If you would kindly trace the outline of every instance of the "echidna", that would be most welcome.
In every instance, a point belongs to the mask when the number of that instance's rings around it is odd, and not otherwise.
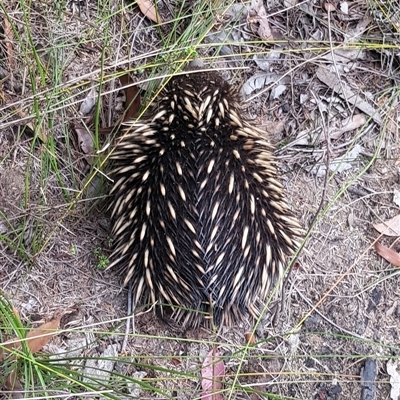
[[[241,114],[237,91],[217,74],[203,71],[173,77],[166,86],[151,114],[138,122],[128,124],[111,157],[113,161],[112,215],[113,223],[112,236],[114,243],[111,266],[119,265],[126,273],[124,283],[132,282],[136,302],[158,303],[159,311],[164,312],[166,306],[172,307],[171,317],[181,325],[198,326],[208,314],[212,316],[216,324],[232,325],[249,313],[257,318],[271,286],[282,276],[287,256],[295,251],[301,231],[300,225],[291,214],[279,181],[272,148],[264,137],[264,132],[251,125]]]

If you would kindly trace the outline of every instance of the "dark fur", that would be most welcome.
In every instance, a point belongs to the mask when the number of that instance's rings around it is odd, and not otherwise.
[[[236,91],[215,73],[202,72],[174,77],[167,85],[151,114],[138,123],[130,124],[112,156],[114,167],[111,175],[115,183],[112,192],[114,252],[112,256],[113,264],[121,266],[126,274],[125,284],[132,280],[136,301],[176,306],[171,317],[183,325],[197,326],[210,311],[216,324],[232,325],[249,313],[257,317],[271,286],[282,276],[287,256],[296,249],[301,228],[289,211],[277,174],[272,149],[261,132],[242,118]],[[208,105],[201,114],[200,109],[208,100]]]

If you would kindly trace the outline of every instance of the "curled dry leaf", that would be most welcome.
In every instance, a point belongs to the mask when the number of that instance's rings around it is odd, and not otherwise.
[[[27,333],[26,340],[27,345],[33,355],[42,349],[51,339],[54,335],[60,324],[61,316],[54,319]],[[13,369],[5,380],[5,385],[6,389],[12,392],[12,398],[16,399],[23,398],[22,394],[23,388],[18,377],[16,369]],[[21,348],[21,340],[13,340],[8,343],[4,343],[5,351],[0,353],[0,361],[2,361],[5,356],[13,351]],[[11,356],[10,360],[15,360],[15,355]]]
[[[30,134],[31,132],[36,135],[43,143],[47,143],[49,139],[49,138],[42,125],[40,123],[40,127],[36,126],[35,125],[32,121],[28,121],[25,125],[25,126]],[[21,110],[17,110],[17,114],[21,120],[26,120],[27,118],[28,120],[27,115],[24,111],[20,109]]]
[[[5,48],[6,48],[7,52],[8,65],[11,72],[15,67],[15,59],[13,45],[12,45],[14,37],[13,31],[8,19],[5,16],[3,19],[3,24]]]
[[[287,86],[285,85],[280,84],[271,89],[270,98],[272,100],[278,99],[287,89]]]
[[[348,118],[342,122],[342,127],[336,131],[330,133],[330,139],[338,139],[345,133],[359,128],[365,124],[366,123],[366,119],[364,115],[362,114],[356,114],[349,118]]]
[[[7,377],[4,384],[5,388],[12,393],[10,398],[17,399],[21,399],[24,397],[23,394],[23,387],[20,381],[17,376],[16,371],[15,369],[11,371],[11,372]]]
[[[262,16],[260,20],[260,25],[258,31],[259,36],[262,38],[262,39],[271,41],[274,40],[274,36],[270,27],[269,22],[266,16]]]
[[[247,80],[243,85],[241,91],[242,96],[245,97],[255,91],[263,88],[270,84],[280,81],[280,82],[285,83],[285,79],[281,79],[283,76],[273,73],[256,73]]]
[[[327,12],[333,12],[337,9],[336,8],[331,2],[326,2],[328,1],[324,2],[324,7]]]
[[[26,342],[28,347],[33,354],[39,351],[49,342],[56,332],[55,332],[59,327],[61,316],[43,324],[39,327],[28,332],[26,336]],[[9,351],[6,352],[11,352],[14,350],[21,348],[21,340],[14,339],[4,343],[4,347]],[[0,352],[0,362],[4,358]]]
[[[77,140],[77,148],[84,153],[86,157],[85,158],[88,163],[88,164],[92,164],[94,151],[94,143],[92,135],[87,128],[82,126],[83,125],[77,125],[76,127],[75,125],[75,129]]]
[[[373,226],[376,230],[382,234],[389,236],[400,236],[400,214],[382,223],[378,224],[374,224]]]
[[[287,8],[293,8],[298,4],[298,0],[284,0],[284,7]]]
[[[125,112],[123,118],[123,122],[129,121],[134,118],[139,111],[141,103],[140,93],[138,87],[134,85],[129,73],[125,73],[119,77],[121,83],[124,88],[126,95],[126,107]]]
[[[362,153],[364,149],[360,144],[356,144],[348,153],[336,158],[332,160],[329,166],[329,169],[334,172],[341,173],[344,171],[354,169],[354,164]]]
[[[245,335],[246,344],[250,345],[254,345],[256,342],[256,337],[254,333],[250,332],[246,332]]]
[[[172,358],[171,359],[172,364],[176,366],[181,365],[181,360],[177,358],[174,357]]]
[[[391,249],[385,246],[378,242],[376,242],[374,246],[375,249],[377,253],[378,254],[386,260],[393,265],[397,267],[400,267],[400,256],[398,253]]]
[[[153,22],[160,23],[162,22],[161,18],[158,13],[152,1],[150,0],[137,0],[137,3],[141,11],[145,16],[153,21]]]
[[[340,11],[344,14],[348,15],[349,11],[349,5],[347,1],[342,1],[340,4]]]
[[[28,331],[27,338],[28,346],[31,352],[34,354],[39,351],[49,342],[56,332],[59,327],[61,317],[52,320],[29,332]]]
[[[91,112],[95,105],[97,100],[98,95],[97,91],[95,87],[92,87],[88,93],[87,94],[85,98],[82,102],[80,106],[80,113],[84,116],[88,115]]]
[[[257,32],[260,37],[261,38],[265,40],[274,40],[274,36],[270,27],[270,25],[268,19],[268,15],[265,8],[262,0],[253,0],[251,4],[252,9],[257,13],[257,20],[259,24],[259,26]]]
[[[400,191],[395,188],[393,192],[393,202],[398,206],[400,206]]]
[[[222,379],[225,374],[225,367],[223,362],[220,358],[220,355],[218,350],[215,346],[208,354],[203,363],[201,371],[202,380],[201,381],[202,389],[201,400],[223,400],[223,396],[220,392],[223,386]]]
[[[397,360],[389,360],[387,363],[387,371],[390,376],[391,391],[390,395],[392,400],[398,400],[400,396],[400,375],[398,371],[399,367],[399,364]]]
[[[347,84],[345,80],[338,77],[336,73],[328,70],[328,69],[323,67],[319,67],[315,74],[319,80],[325,84],[342,98],[351,104],[355,105],[356,107],[364,113],[370,116],[377,124],[382,125],[382,119],[379,113],[376,108],[372,106],[365,100],[360,97],[360,94],[352,89],[349,84]]]

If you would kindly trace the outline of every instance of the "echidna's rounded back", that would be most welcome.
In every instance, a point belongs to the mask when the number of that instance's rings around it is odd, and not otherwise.
[[[137,302],[141,301],[178,306],[171,316],[183,324],[196,325],[202,321],[205,313],[212,312],[215,322],[231,325],[248,313],[258,317],[261,301],[267,296],[270,288],[283,273],[286,257],[295,250],[300,227],[289,211],[277,173],[271,147],[260,132],[241,117],[236,92],[216,74],[203,72],[173,78],[164,91],[151,116],[130,126],[113,153],[114,169],[111,175],[115,182],[113,189],[113,237],[115,244],[113,255],[113,265],[119,264],[126,272],[125,284],[132,280]]]

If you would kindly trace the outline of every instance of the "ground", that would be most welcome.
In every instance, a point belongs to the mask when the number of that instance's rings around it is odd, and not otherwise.
[[[28,3],[6,0],[0,8],[0,294],[11,302],[25,327],[36,327],[60,315],[62,332],[47,344],[37,359],[60,356],[78,373],[71,393],[90,392],[91,375],[100,369],[107,384],[95,384],[95,390],[107,389],[118,398],[199,398],[201,391],[201,365],[211,348],[218,347],[225,366],[223,398],[248,399],[366,399],[361,378],[368,359],[376,364],[375,399],[395,399],[387,364],[400,356],[400,269],[377,255],[374,249],[375,240],[399,252],[397,236],[382,235],[372,226],[399,215],[399,205],[393,198],[399,187],[399,110],[400,18],[394,1],[322,2],[272,1],[233,5],[191,2],[159,3],[157,13],[164,21],[160,28],[133,3],[81,1]],[[274,324],[268,311],[257,330],[255,347],[246,346],[246,332],[251,332],[253,324],[245,319],[240,326],[213,331],[207,328],[184,332],[156,318],[149,309],[136,310],[133,331],[126,337],[127,294],[115,269],[105,271],[110,253],[107,165],[103,148],[115,138],[106,130],[96,130],[112,126],[122,114],[119,73],[129,70],[131,80],[149,95],[154,76],[172,73],[168,68],[190,59],[201,59],[205,68],[217,69],[243,94],[243,113],[262,129],[276,147],[281,175],[291,206],[307,232],[302,249],[286,280]],[[66,390],[56,373],[53,394]],[[8,339],[2,318],[0,341]],[[113,361],[110,368],[100,363],[106,360]]]

